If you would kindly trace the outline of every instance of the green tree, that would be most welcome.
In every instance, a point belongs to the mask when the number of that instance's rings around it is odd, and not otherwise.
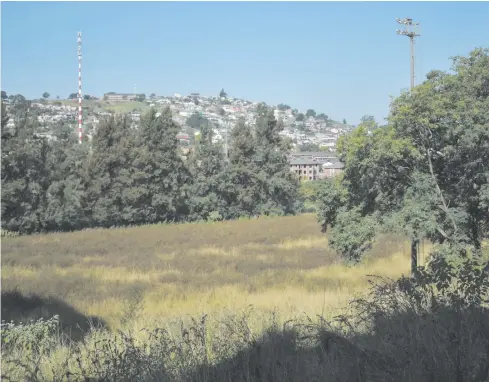
[[[315,117],[316,115],[316,114],[315,110],[311,109],[308,109],[306,112],[306,117]]]
[[[258,116],[255,128],[255,143],[256,149],[255,160],[260,169],[259,178],[262,182],[263,192],[261,213],[268,215],[270,214],[283,215],[295,213],[297,207],[299,183],[295,176],[290,170],[288,156],[291,150],[290,143],[282,138],[279,133],[284,129],[283,124],[275,119],[272,109],[264,107],[259,108]]]
[[[346,118],[345,120],[344,118],[342,122],[345,126],[347,123]]]
[[[303,113],[299,113],[298,115],[297,113],[296,120],[296,121],[300,121],[298,122],[304,121],[305,117]]]
[[[6,91],[3,91],[2,89],[1,94],[1,100],[5,100],[9,98],[8,97]]]
[[[428,74],[426,81],[411,92],[405,92],[392,103],[388,125],[370,133],[372,118],[365,118],[359,127],[339,141],[338,150],[345,163],[344,175],[338,183],[324,191],[323,207],[319,216],[324,228],[331,226],[331,245],[352,261],[358,260],[374,239],[376,233],[388,231],[407,234],[412,240],[412,272],[416,272],[416,245],[419,239],[426,237],[438,244],[444,244],[452,248],[480,250],[482,240],[487,237],[489,217],[487,206],[487,192],[489,180],[489,89],[486,85],[489,81],[489,50],[477,49],[470,53],[470,57],[457,57],[453,59],[453,74],[434,71]]]
[[[305,143],[299,146],[299,151],[302,152],[316,152],[320,151],[320,148],[318,144],[310,143]]]
[[[223,172],[224,164],[221,146],[212,142],[212,129],[208,126],[204,126],[201,132],[201,138],[199,142],[196,146],[195,152],[189,158],[189,167],[192,177],[192,185],[190,189],[189,196],[190,220],[211,219],[220,219],[226,217],[227,204],[223,196]]]
[[[5,127],[5,132],[7,135],[6,126],[9,122],[9,118],[6,107],[3,101],[1,103],[1,124],[2,128]],[[2,135],[4,132],[4,130],[2,130]]]
[[[317,119],[326,121],[326,123],[329,119],[329,118],[326,114],[322,113],[321,112],[318,116],[317,114]]]
[[[219,97],[223,98],[227,98],[227,94],[224,90],[223,88],[220,92],[220,93]]]
[[[47,92],[44,92],[42,96],[43,98],[47,100],[50,96],[51,95]]]
[[[224,217],[228,219],[237,218],[243,216],[253,216],[259,214],[263,198],[262,186],[265,179],[260,179],[260,167],[254,160],[256,153],[255,137],[250,126],[246,125],[243,121],[239,121],[230,134],[232,143],[229,149],[229,166],[225,168],[223,176],[223,185],[227,184],[227,188],[223,186],[223,193],[224,197],[228,202],[229,207],[224,213]]]
[[[2,228],[11,231],[26,233],[40,232],[44,229],[42,218],[45,206],[46,191],[49,185],[49,176],[46,163],[49,155],[49,146],[47,140],[36,136],[38,129],[37,121],[29,116],[25,112],[16,116],[15,121],[15,128],[7,131],[7,126],[2,123],[2,147],[1,154],[2,158],[1,165],[1,212]],[[4,113],[1,121],[8,120]]]
[[[192,128],[197,130],[201,130],[204,126],[206,127],[210,126],[210,122],[200,113],[195,112],[187,119],[186,124]]]
[[[87,168],[86,164],[89,157],[89,145],[85,144],[80,145],[72,127],[61,123],[53,130],[56,138],[51,144],[51,148],[48,165],[50,183],[46,193],[46,204],[42,218],[44,227],[48,231],[69,231],[91,226],[85,212],[85,190],[87,174]]]
[[[165,221],[179,221],[185,219],[188,213],[187,202],[188,186],[191,180],[190,175],[181,156],[176,136],[181,128],[173,121],[170,109],[166,107],[162,112],[160,116],[156,116],[156,110],[152,108],[141,118],[141,127],[139,131],[131,167],[132,171],[128,175],[132,180],[132,186],[129,194],[125,196],[125,203],[132,206],[131,216],[135,224],[148,223],[155,223]]]
[[[86,181],[86,194],[83,204],[86,208],[85,213],[92,226],[108,227],[128,224],[133,216],[126,217],[128,205],[123,195],[130,183],[128,172],[130,171],[132,155],[131,148],[134,139],[131,135],[130,122],[127,116],[122,115],[116,117],[112,116],[100,122],[92,140],[92,153],[87,162]]]

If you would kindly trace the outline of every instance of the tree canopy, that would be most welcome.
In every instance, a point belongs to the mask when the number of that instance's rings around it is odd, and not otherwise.
[[[361,124],[352,132],[338,141],[338,151],[345,164],[343,176],[324,185],[320,194],[321,207],[318,215],[324,230],[331,226],[331,245],[351,261],[358,261],[379,232],[400,232],[415,240],[425,237],[439,244],[446,244],[453,248],[470,248],[477,253],[489,231],[489,50],[476,48],[468,57],[454,57],[452,72],[431,71],[425,81],[410,92],[405,92],[392,103],[387,125],[379,128],[372,118],[363,118]]]

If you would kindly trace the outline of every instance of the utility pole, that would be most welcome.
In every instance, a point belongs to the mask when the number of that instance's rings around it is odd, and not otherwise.
[[[404,30],[398,30],[396,31],[398,35],[403,35],[409,37],[410,41],[410,49],[411,55],[410,60],[411,84],[410,88],[411,92],[415,86],[415,51],[414,49],[415,37],[421,36],[415,32],[415,27],[419,25],[419,23],[414,23],[412,19],[410,18],[401,19],[397,18],[396,20],[398,24],[404,25]],[[411,275],[414,276],[416,275],[418,264],[418,259],[419,239],[411,239]]]
[[[410,41],[410,45],[411,57],[410,61],[411,67],[411,91],[415,85],[415,51],[414,46],[415,42],[415,38],[421,35],[417,34],[414,28],[420,24],[418,23],[414,23],[411,18],[400,19],[396,18],[397,23],[404,25],[404,30],[396,30],[397,34],[402,35],[409,37]]]

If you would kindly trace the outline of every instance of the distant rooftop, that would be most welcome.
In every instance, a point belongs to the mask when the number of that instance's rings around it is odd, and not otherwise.
[[[301,152],[291,153],[291,156],[296,157],[312,156],[315,157],[325,157],[333,159],[337,156],[331,153],[321,151],[319,152]]]
[[[320,165],[320,163],[311,159],[297,158],[291,158],[289,164],[292,165]]]

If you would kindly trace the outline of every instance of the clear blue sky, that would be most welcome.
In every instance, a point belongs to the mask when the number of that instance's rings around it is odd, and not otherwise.
[[[346,118],[349,123],[358,123],[362,115],[371,114],[381,121],[388,115],[389,95],[397,96],[402,88],[409,88],[409,38],[396,35],[396,18],[410,17],[422,23],[417,46],[418,61],[416,65],[419,82],[430,69],[449,70],[451,56],[468,54],[474,47],[489,47],[489,2],[193,2],[1,2],[1,60],[2,89],[9,94],[20,93],[29,98],[40,97],[44,91],[66,98],[71,92],[77,92],[77,72],[76,35],[81,30],[83,37],[83,93],[99,96],[106,92],[132,92],[135,83],[137,92],[165,94],[198,92],[205,95],[217,95],[222,87],[232,96],[273,104],[282,102],[300,110],[312,108],[337,120]]]

